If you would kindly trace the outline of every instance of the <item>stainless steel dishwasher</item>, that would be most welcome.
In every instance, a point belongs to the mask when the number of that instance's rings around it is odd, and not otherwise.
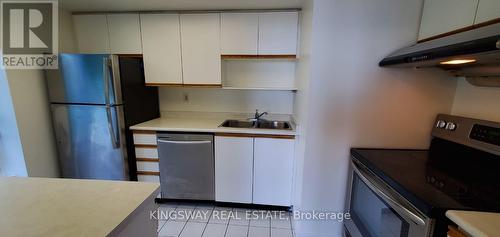
[[[201,134],[180,134],[160,133],[157,135],[160,171],[161,195],[162,198],[173,199],[207,200],[215,200],[215,177],[214,168],[215,170],[214,154],[213,135]]]

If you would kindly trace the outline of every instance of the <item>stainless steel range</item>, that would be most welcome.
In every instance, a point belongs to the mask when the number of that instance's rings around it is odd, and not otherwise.
[[[352,159],[349,194],[346,208],[352,218],[344,222],[345,236],[382,237],[405,237],[446,236],[447,225],[451,223],[445,216],[446,210],[500,211],[500,175],[498,171],[500,164],[500,123],[441,114],[437,118],[432,133],[432,140],[429,150],[377,149],[365,149],[355,148],[351,149]]]

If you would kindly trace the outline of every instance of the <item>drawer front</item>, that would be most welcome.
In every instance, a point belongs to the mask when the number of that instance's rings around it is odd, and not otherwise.
[[[136,147],[135,149],[136,157],[139,158],[158,158],[158,153],[157,148],[148,148]]]
[[[156,134],[147,134],[139,133],[135,133],[133,134],[134,144],[147,145],[157,145]]]
[[[159,176],[153,175],[138,175],[138,181],[141,182],[152,182],[157,183],[161,182],[159,180]]]
[[[137,163],[136,161],[137,167],[137,171],[148,171],[159,172],[159,163],[157,162],[146,162],[138,161]]]

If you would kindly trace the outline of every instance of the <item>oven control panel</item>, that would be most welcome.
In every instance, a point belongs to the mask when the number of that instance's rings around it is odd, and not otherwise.
[[[470,138],[476,140],[484,142],[495,145],[500,146],[500,128],[492,127],[478,124],[474,124],[472,128],[470,135]]]
[[[457,116],[442,114],[438,114],[434,127],[432,131],[432,136],[435,137],[454,142],[498,155],[500,155],[500,123],[491,121],[481,120]]]

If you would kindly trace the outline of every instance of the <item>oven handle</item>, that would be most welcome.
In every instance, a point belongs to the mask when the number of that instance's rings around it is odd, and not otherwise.
[[[366,176],[373,176],[368,173],[361,170],[359,166],[356,162],[353,162],[353,169],[359,176],[362,180],[370,189],[392,205],[391,206],[404,212],[404,214],[417,224],[421,225],[425,225],[426,223],[422,217],[416,213],[413,212],[405,207],[393,198],[387,194],[382,191],[377,185],[370,181],[370,178]],[[372,177],[372,181],[374,177]]]

